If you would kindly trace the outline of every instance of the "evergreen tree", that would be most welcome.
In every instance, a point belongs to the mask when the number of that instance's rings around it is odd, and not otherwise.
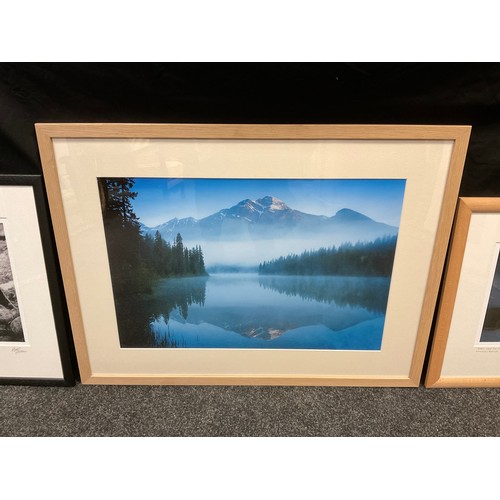
[[[181,233],[177,233],[175,240],[174,246],[173,265],[173,275],[182,275],[185,273],[184,258],[184,248],[182,238],[180,234]]]
[[[139,228],[139,224],[138,219],[133,210],[132,200],[137,197],[137,193],[130,191],[135,183],[134,179],[128,178],[98,178],[101,197],[101,203],[103,207],[103,211],[107,220],[117,221],[123,228],[136,226],[135,227]]]
[[[145,251],[144,240],[140,233],[139,221],[133,210],[132,200],[136,198],[137,193],[132,191],[134,180],[129,178],[98,178],[104,224],[114,291],[116,295],[123,296],[128,293],[137,291],[141,293],[149,290],[152,282],[152,274],[140,254]]]
[[[161,276],[167,274],[166,242],[163,239],[157,230],[155,234],[154,243],[153,266],[156,273]]]

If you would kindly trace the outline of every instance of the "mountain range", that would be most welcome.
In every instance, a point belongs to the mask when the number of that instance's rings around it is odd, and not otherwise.
[[[272,196],[266,196],[256,200],[244,199],[232,207],[222,209],[215,213],[200,219],[190,217],[181,219],[175,218],[152,228],[142,225],[142,232],[154,235],[157,230],[166,241],[173,241],[178,232],[182,235],[183,240],[191,242],[215,241],[274,240],[285,238],[295,240],[314,240],[319,237],[329,246],[345,241],[370,241],[381,236],[397,234],[397,227],[378,222],[360,213],[348,208],[341,209],[334,216],[316,215],[310,214],[293,209],[280,199]]]

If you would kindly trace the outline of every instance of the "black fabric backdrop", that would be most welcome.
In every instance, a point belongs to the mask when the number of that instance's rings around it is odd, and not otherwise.
[[[473,125],[460,196],[500,196],[500,63],[185,63],[0,63],[0,173],[33,173],[41,170],[34,128],[35,122],[136,122],[251,123],[383,123],[406,124],[452,124]]]

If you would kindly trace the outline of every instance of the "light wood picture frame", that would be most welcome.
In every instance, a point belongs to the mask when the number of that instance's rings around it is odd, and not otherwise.
[[[36,131],[58,248],[82,382],[100,384],[177,384],[419,386],[420,379],[470,134],[470,126],[143,124],[36,124]],[[201,292],[202,300],[192,294],[180,304],[165,292],[161,299],[172,303],[165,314],[154,313],[147,321],[148,341],[134,344],[137,331],[127,326],[137,318],[121,302],[114,248],[129,248],[111,237],[106,217],[112,212],[117,188],[122,195],[121,224],[131,223],[135,231],[146,218],[146,202],[157,199],[153,216],[168,207],[167,214],[141,227],[141,245],[150,229],[162,231],[171,223],[196,224],[211,212],[220,220],[229,214],[232,222],[223,245],[213,247],[208,235],[201,245],[206,255],[234,255],[250,243],[247,235],[258,229],[245,209],[267,214],[281,210],[317,225],[316,235],[328,238],[335,232],[325,229],[327,223],[355,226],[354,220],[384,228],[383,208],[395,221],[397,241],[392,251],[389,271],[381,278],[385,293],[383,308],[337,295],[353,285],[356,295],[365,285],[346,275],[335,285],[330,277],[328,297],[317,297],[319,287],[314,277],[307,283],[270,283],[262,276],[237,299],[230,293],[232,283],[218,281],[211,274]],[[262,262],[259,270],[287,255],[292,260],[308,253],[318,255],[318,247],[300,253],[290,236],[280,237],[282,226],[276,226],[276,235],[267,237],[281,251]],[[363,253],[353,271],[359,275],[370,244],[350,239],[349,243],[324,244],[332,255],[351,247]],[[253,298],[237,328],[229,325],[229,313],[218,310],[221,292],[232,316]],[[159,247],[183,248],[186,256],[201,253],[198,243],[188,250],[176,240],[165,241],[153,231],[147,245],[157,236]],[[266,196],[254,186],[254,181],[290,194],[297,206],[269,191]],[[252,300],[267,294],[282,302],[292,297],[295,302],[276,308]],[[378,339],[369,345],[356,325],[362,323],[377,331]],[[256,252],[242,253],[251,265],[264,246],[255,244]],[[342,314],[360,313],[362,319],[330,318],[342,309]],[[362,199],[377,213],[371,218],[362,212]],[[309,343],[311,332],[323,335],[326,343]],[[308,324],[302,321],[310,301],[319,307],[309,314]],[[179,341],[171,339],[171,327],[183,332]],[[233,231],[246,237],[229,246]],[[190,209],[177,217],[174,207]],[[351,341],[356,335],[364,340],[356,345]],[[229,191],[235,196],[232,202],[226,200]],[[256,318],[266,324],[253,325]]]
[[[437,315],[425,384],[429,388],[454,387],[500,387],[500,332],[497,326],[498,262],[500,243],[500,198],[490,197],[464,197],[459,200],[449,256],[444,277],[443,288]]]

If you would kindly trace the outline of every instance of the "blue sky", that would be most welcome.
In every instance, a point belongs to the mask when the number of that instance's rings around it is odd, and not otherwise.
[[[186,179],[136,178],[133,190],[139,192],[134,202],[134,209],[136,214],[145,225],[152,227],[174,218],[193,217],[199,219],[212,214],[224,208],[228,208],[247,198],[254,200],[270,195],[280,199],[292,208],[311,214],[333,216],[339,209],[348,208],[360,212],[379,222],[399,226],[400,217],[405,185],[405,179],[321,179],[317,180],[247,179]]]

